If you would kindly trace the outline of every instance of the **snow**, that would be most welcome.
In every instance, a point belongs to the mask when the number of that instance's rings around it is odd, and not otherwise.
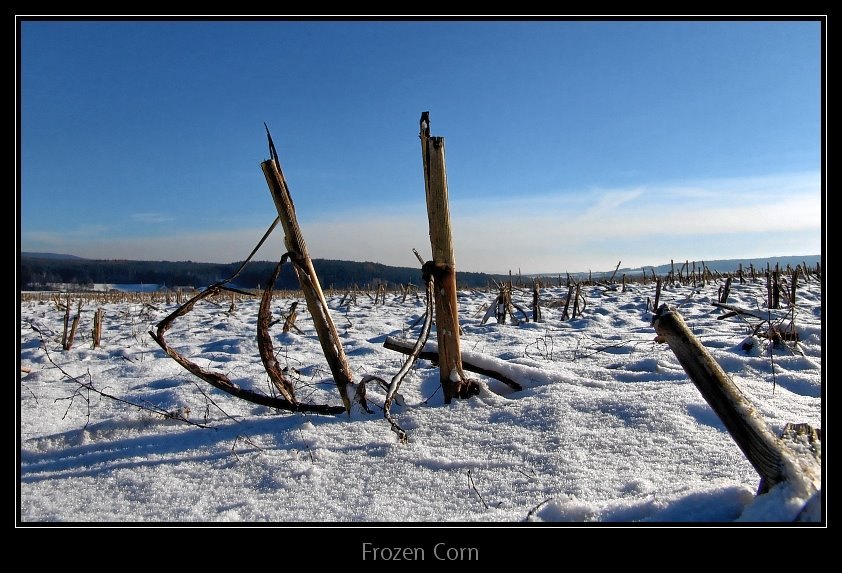
[[[175,303],[106,302],[101,348],[91,349],[90,329],[97,302],[86,302],[73,349],[61,351],[62,312],[48,298],[20,301],[20,362],[32,371],[20,380],[20,519],[24,522],[58,521],[209,522],[356,522],[391,521],[522,522],[684,522],[785,521],[795,519],[809,496],[784,484],[755,499],[759,478],[665,344],[656,344],[645,299],[654,297],[654,285],[630,284],[625,292],[592,285],[582,289],[589,306],[576,320],[560,321],[562,306],[546,304],[566,297],[567,287],[542,289],[543,323],[480,324],[485,305],[493,304],[497,292],[459,291],[464,359],[517,380],[525,389],[516,392],[501,382],[470,373],[482,386],[480,395],[444,406],[437,367],[421,359],[405,379],[391,411],[410,439],[401,445],[380,412],[386,390],[371,382],[366,389],[375,413],[327,416],[282,412],[241,401],[195,378],[162,352],[146,332],[175,308]],[[736,317],[717,321],[725,311],[713,307],[719,285],[664,288],[660,299],[678,311],[777,434],[787,422],[806,422],[821,428],[823,367],[821,284],[799,281],[795,326],[801,337],[797,352],[754,335],[752,349],[742,349],[758,319]],[[258,356],[256,337],[258,300],[239,300],[231,313],[228,299],[203,304],[173,324],[168,343],[201,366],[223,372],[236,384],[269,394],[271,386]],[[339,307],[341,295],[326,297],[356,380],[368,374],[391,380],[406,356],[382,348],[386,335],[414,339],[420,326],[409,328],[424,312],[424,303],[389,294],[385,306],[358,296],[359,304]],[[315,403],[340,403],[305,304],[299,298],[299,334],[271,331],[278,361],[295,383],[298,399]],[[69,401],[77,386],[49,362],[36,326],[43,334],[51,358],[69,374],[119,398],[181,415],[207,429],[84,392]],[[729,302],[766,317],[764,284],[733,282]],[[293,301],[277,298],[271,306],[276,319]],[[531,292],[514,291],[514,300],[527,309]],[[791,319],[784,309],[775,313],[782,326]],[[435,330],[426,349],[435,348]]]

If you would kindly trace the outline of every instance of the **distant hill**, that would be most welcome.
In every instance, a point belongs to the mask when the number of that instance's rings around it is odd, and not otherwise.
[[[75,257],[50,258],[22,253],[18,287],[22,289],[42,288],[52,284],[67,284],[90,285],[95,283],[116,284],[148,284],[203,287],[233,275],[240,263],[200,263],[189,261],[92,260]],[[420,268],[390,266],[377,263],[314,259],[313,263],[323,288],[347,289],[354,285],[361,287],[380,284],[392,288],[409,283],[422,287],[423,281]],[[251,261],[233,283],[242,288],[254,288],[265,285],[276,263],[267,261]],[[484,287],[495,276],[483,273],[457,272],[458,285],[466,287]],[[292,266],[290,262],[284,266],[275,288],[293,290],[300,287]]]
[[[715,260],[704,261],[705,266],[712,271],[718,271],[721,273],[728,273],[737,272],[741,263],[744,270],[748,269],[751,264],[756,269],[765,269],[768,263],[773,269],[776,263],[781,267],[785,268],[788,263],[793,268],[800,264],[805,263],[814,269],[816,262],[821,262],[821,255],[804,255],[802,256],[789,256],[758,258]],[[658,266],[654,267],[657,274],[666,274],[670,272],[671,268],[671,264],[663,264]],[[676,269],[684,264],[685,260],[675,260]],[[695,261],[697,267],[701,266],[702,261]],[[694,261],[690,261],[691,268]]]
[[[21,257],[31,258],[48,259],[69,260],[67,259],[80,260],[84,258],[73,255],[55,253],[39,252],[21,252]]]
[[[737,272],[741,263],[746,272],[752,264],[755,269],[761,269],[765,270],[767,263],[773,268],[777,262],[784,269],[788,263],[793,268],[800,264],[805,263],[814,269],[817,262],[821,262],[821,255],[800,255],[796,256],[787,256],[760,258],[728,259],[720,260],[689,260],[690,266],[695,262],[697,269],[703,262],[709,270],[724,273],[730,273]],[[611,276],[614,272],[614,268],[606,270],[570,273],[570,276],[577,280],[587,279],[589,275],[595,280],[603,280]],[[644,265],[648,275],[653,267],[657,275],[667,275],[671,269],[671,264],[667,263],[656,266]],[[641,267],[622,267],[617,270],[617,278],[625,274],[631,276],[642,274]],[[526,276],[535,277],[555,277],[560,273],[539,273]],[[676,271],[684,265],[686,259],[675,259]],[[563,278],[566,273],[560,274]]]
[[[92,260],[70,255],[22,252],[18,286],[21,290],[43,288],[51,284],[66,284],[89,285],[94,283],[117,284],[135,284],[203,287],[226,278],[235,272],[240,263],[200,263],[189,261],[177,261]],[[360,287],[381,284],[391,288],[410,283],[420,286],[424,283],[419,268],[390,266],[377,263],[319,259],[313,260],[322,288],[349,289],[353,284]],[[765,269],[768,262],[773,268],[776,262],[783,267],[805,263],[814,268],[817,261],[821,261],[821,255],[716,260],[703,261],[709,269],[723,273],[736,272],[741,262],[745,271],[753,264],[755,269]],[[254,288],[265,285],[276,263],[267,261],[252,261],[233,282],[242,288]],[[507,280],[508,276],[468,272],[456,272],[459,287],[485,287],[492,279]],[[291,264],[286,264],[282,271],[275,288],[293,290],[299,286]],[[619,268],[617,276],[641,274],[641,268]],[[591,273],[594,280],[605,280],[612,274],[611,270]],[[657,274],[666,275],[670,270],[670,263],[654,267]],[[570,273],[575,279],[580,280],[588,277],[590,273]],[[684,260],[675,260],[676,271],[684,264]],[[557,273],[524,276],[556,277]],[[702,261],[695,261],[698,268]],[[647,265],[647,273],[652,269]]]

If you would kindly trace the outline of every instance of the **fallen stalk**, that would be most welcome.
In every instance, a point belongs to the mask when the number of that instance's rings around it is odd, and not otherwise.
[[[662,305],[653,319],[653,325],[657,334],[656,342],[667,343],[691,380],[723,423],[734,440],[761,477],[762,488],[770,488],[785,482],[810,496],[821,488],[821,455],[820,440],[816,431],[799,426],[799,431],[785,431],[783,438],[776,437],[756,409],[687,326],[680,314],[666,305]],[[809,448],[805,448],[804,439],[798,436],[807,436],[812,439]]]
[[[470,358],[463,351],[462,356],[462,365],[465,370],[495,379],[505,384],[518,391],[523,390],[523,386],[519,383],[505,375],[499,372],[491,370],[473,363]],[[392,337],[387,337],[382,346],[387,349],[405,354],[411,354],[414,347],[410,342]],[[438,348],[423,351],[418,354],[418,358],[429,360],[434,362],[438,362],[439,358]],[[434,343],[428,343],[429,346]]]

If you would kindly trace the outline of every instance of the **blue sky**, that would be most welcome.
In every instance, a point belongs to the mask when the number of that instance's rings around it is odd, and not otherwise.
[[[276,214],[259,163],[268,157],[263,121],[271,128],[311,256],[415,266],[411,248],[430,253],[417,122],[422,111],[431,111],[432,134],[445,137],[457,265],[461,270],[555,272],[660,264],[672,258],[700,260],[821,253],[821,50],[819,22],[24,22],[20,32],[20,250],[62,252],[88,257],[227,262],[244,259]],[[283,250],[280,228],[257,258],[278,259]]]

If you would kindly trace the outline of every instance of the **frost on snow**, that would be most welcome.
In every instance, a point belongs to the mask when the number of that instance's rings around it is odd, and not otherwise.
[[[101,348],[90,349],[91,304],[85,306],[73,350],[61,352],[62,314],[49,299],[21,301],[20,361],[30,372],[20,380],[20,516],[28,521],[523,521],[628,522],[665,521],[714,522],[793,520],[808,500],[782,485],[755,499],[759,478],[666,346],[656,344],[645,299],[654,295],[654,285],[628,284],[626,292],[583,287],[589,306],[576,320],[560,321],[563,305],[543,304],[543,323],[480,324],[483,306],[493,301],[495,293],[459,292],[463,355],[476,364],[518,380],[525,388],[518,392],[493,379],[484,379],[481,395],[444,406],[437,367],[421,359],[404,382],[392,413],[410,437],[402,446],[380,413],[386,390],[372,383],[366,392],[375,414],[360,411],[334,417],[277,412],[229,396],[198,380],[162,353],[146,332],[175,305],[126,303],[106,304]],[[788,421],[821,425],[822,354],[821,288],[815,281],[799,283],[796,321],[802,354],[751,334],[752,319],[717,320],[717,284],[704,286],[680,309],[687,322],[777,434]],[[205,303],[171,329],[170,344],[203,367],[223,372],[240,386],[270,393],[255,341],[258,301],[242,300],[231,313]],[[416,338],[409,325],[424,311],[424,303],[387,294],[386,305],[365,302],[338,310],[339,297],[327,299],[334,317],[341,311],[351,324],[340,336],[356,379],[369,373],[389,380],[406,357],[381,347],[386,336]],[[341,403],[308,314],[303,312],[298,322],[303,334],[271,332],[280,366],[307,402]],[[69,400],[77,387],[48,362],[35,326],[42,332],[54,360],[66,370],[119,397],[185,415],[216,430],[198,428],[101,398]],[[764,298],[763,283],[732,284],[729,302],[748,309]],[[679,286],[661,291],[661,301],[674,306],[686,300],[691,288]],[[540,292],[545,303],[564,299],[568,289],[549,287]],[[468,487],[467,471],[487,506]],[[291,302],[275,301],[276,314]]]

